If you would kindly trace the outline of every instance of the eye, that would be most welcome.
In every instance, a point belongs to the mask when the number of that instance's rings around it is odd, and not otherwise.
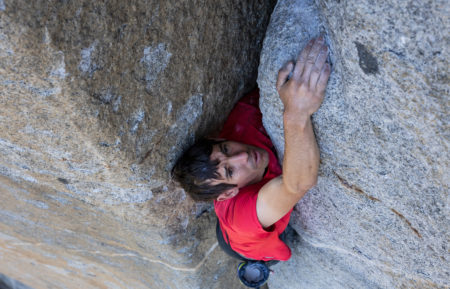
[[[227,171],[230,179],[231,177],[232,179],[233,174],[233,170],[230,168],[229,167]]]
[[[228,147],[226,144],[223,144],[222,147],[222,152],[227,155],[228,155],[229,152]]]

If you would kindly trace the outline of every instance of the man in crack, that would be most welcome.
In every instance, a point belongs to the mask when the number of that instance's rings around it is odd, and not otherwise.
[[[283,120],[284,124],[285,150],[282,169],[278,162],[273,145],[262,124],[262,117],[259,107],[259,93],[255,91],[241,99],[230,114],[219,135],[220,139],[202,139],[191,147],[178,161],[173,171],[175,177],[194,200],[204,201],[213,200],[216,214],[218,219],[217,234],[220,246],[229,254],[243,260],[256,260],[267,261],[276,260],[287,261],[291,256],[291,249],[279,238],[287,226],[294,206],[317,182],[319,162],[319,151],[313,130],[311,115],[321,106],[331,69],[327,59],[328,50],[323,37],[310,40],[295,62],[288,62],[279,70],[276,88],[284,106]]]

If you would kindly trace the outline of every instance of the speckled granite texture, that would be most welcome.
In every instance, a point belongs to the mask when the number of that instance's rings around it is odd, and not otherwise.
[[[321,151],[321,164],[318,184],[296,207],[290,222],[302,238],[291,242],[294,249],[293,259],[277,266],[269,284],[270,288],[448,288],[450,278],[448,246],[449,234],[449,201],[448,197],[449,173],[449,137],[448,24],[449,7],[446,1],[318,1],[280,0],[274,10],[263,45],[258,81],[262,94],[264,122],[281,155],[283,151],[282,106],[274,88],[277,72],[283,63],[294,58],[309,38],[324,33],[330,46],[333,71],[323,105],[313,117],[315,130]]]
[[[226,1],[158,1],[154,0],[112,1],[0,0],[0,240],[0,272],[33,288],[243,288],[236,279],[235,263],[218,250],[214,232],[215,218],[210,205],[193,203],[170,179],[169,172],[180,152],[195,139],[216,129],[239,97],[254,85],[264,33],[273,4],[270,0]],[[320,182],[295,208],[291,223],[300,236],[289,240],[294,255],[290,261],[275,266],[269,288],[448,288],[449,199],[448,112],[448,23],[449,7],[445,1],[311,1],[279,1],[265,39],[259,69],[259,79],[265,123],[279,151],[283,152],[281,105],[274,90],[277,71],[284,62],[294,57],[309,38],[324,33],[330,46],[333,70],[324,104],[314,116],[315,129],[321,150]]]

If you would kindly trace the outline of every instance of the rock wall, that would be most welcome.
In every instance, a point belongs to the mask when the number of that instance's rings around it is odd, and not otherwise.
[[[217,249],[214,230],[215,220],[210,204],[194,204],[170,179],[170,170],[181,151],[198,137],[217,129],[239,97],[254,86],[263,37],[274,3],[270,0],[226,1],[157,1],[153,0],[113,1],[0,0],[0,193],[0,273],[36,288],[240,288],[234,275],[234,263]]]
[[[195,204],[170,180],[169,171],[181,151],[198,137],[215,130],[239,97],[254,85],[262,39],[273,4],[270,0],[220,1],[112,1],[0,0],[0,245],[0,273],[36,288],[241,288],[235,276],[235,263],[217,249],[214,231],[215,218],[209,204]],[[294,57],[309,38],[324,32],[330,46],[333,70],[324,104],[313,117],[322,160],[318,185],[296,206],[291,223],[301,237],[289,240],[294,254],[290,261],[277,265],[269,288],[448,288],[448,216],[448,66],[448,5],[443,1],[378,1],[280,0],[272,17],[261,57],[258,82],[261,89],[264,122],[281,155],[283,151],[281,104],[274,89],[277,71],[283,63]]]
[[[330,47],[333,70],[323,105],[312,118],[321,153],[321,165],[318,183],[295,208],[290,222],[301,237],[290,241],[294,254],[291,260],[276,267],[276,273],[270,280],[269,288],[448,288],[450,278],[448,246],[449,234],[449,209],[448,188],[449,182],[448,83],[448,6],[446,1],[374,1],[280,0],[273,13],[264,42],[257,85],[261,88],[264,123],[281,156],[284,149],[282,122],[282,105],[275,90],[276,74],[283,63],[294,58],[309,39],[323,33]]]

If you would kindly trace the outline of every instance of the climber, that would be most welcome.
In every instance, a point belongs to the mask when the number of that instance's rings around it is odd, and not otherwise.
[[[302,51],[295,62],[288,62],[279,70],[276,88],[284,106],[283,120],[284,125],[285,150],[282,170],[278,162],[274,148],[262,124],[262,116],[258,106],[259,98],[258,92],[254,91],[239,101],[229,116],[217,139],[203,139],[191,147],[178,161],[173,170],[174,175],[193,199],[203,201],[214,200],[215,211],[218,218],[217,233],[220,245],[229,254],[242,260],[270,261],[275,260],[287,261],[291,255],[290,249],[279,237],[286,228],[294,205],[316,184],[319,164],[319,151],[313,130],[311,115],[321,106],[331,69],[327,59],[328,49],[322,36],[310,41]]]

